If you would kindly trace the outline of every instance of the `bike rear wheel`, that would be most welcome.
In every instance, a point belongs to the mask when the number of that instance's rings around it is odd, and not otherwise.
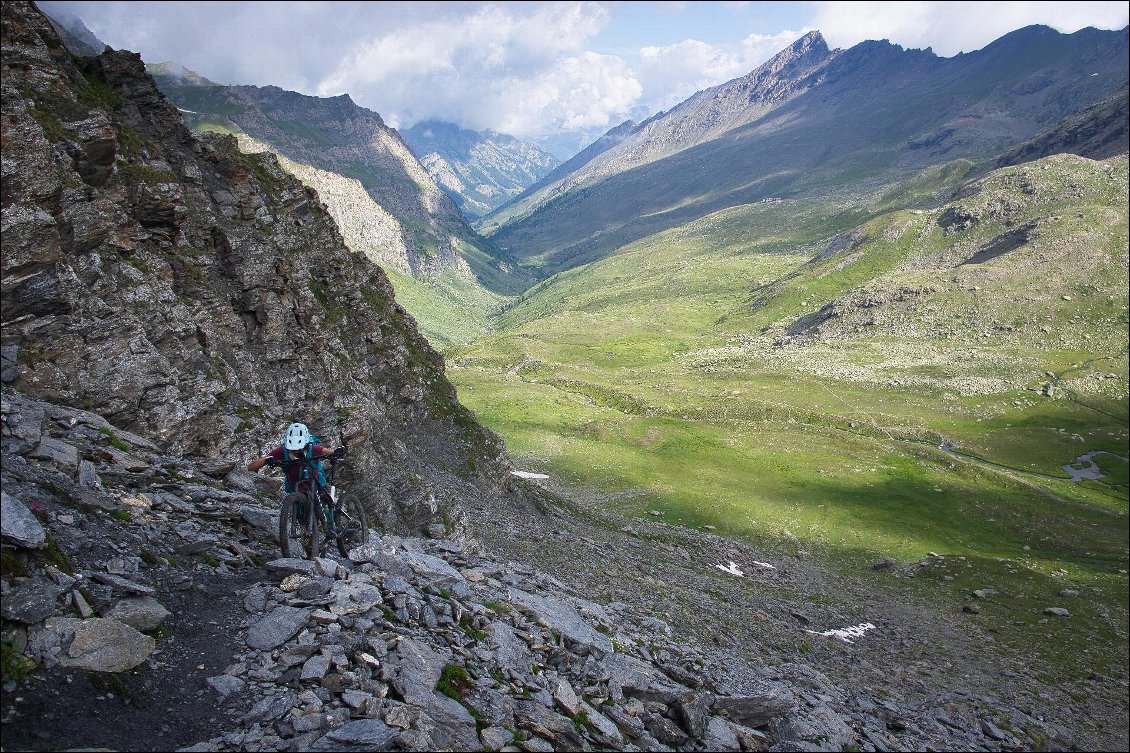
[[[338,534],[336,538],[338,551],[342,557],[348,557],[349,552],[353,549],[364,544],[368,537],[368,531],[367,516],[363,507],[355,495],[348,493],[342,493],[340,508],[337,513]]]

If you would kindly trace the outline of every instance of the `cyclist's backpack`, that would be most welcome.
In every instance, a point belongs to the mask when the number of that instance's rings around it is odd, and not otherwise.
[[[289,493],[294,491],[294,484],[291,483],[289,476],[289,454],[284,447],[283,454],[283,468],[285,491]],[[324,471],[323,464],[321,460],[310,464],[317,472],[319,480],[322,486],[326,486],[326,477]],[[321,443],[319,439],[316,435],[311,434],[309,438],[309,443],[306,450],[306,457],[310,459],[314,446]],[[300,478],[299,482],[306,479]]]

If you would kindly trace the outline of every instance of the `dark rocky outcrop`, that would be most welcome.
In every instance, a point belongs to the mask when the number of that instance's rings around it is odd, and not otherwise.
[[[500,441],[473,421],[444,375],[444,364],[397,302],[383,270],[349,251],[316,194],[282,171],[272,155],[242,155],[231,136],[195,136],[149,77],[138,54],[111,50],[95,58],[72,58],[45,17],[27,3],[3,4],[3,337],[6,385],[29,395],[90,410],[171,452],[244,463],[273,444],[289,421],[302,420],[330,443],[347,442],[354,451],[351,467],[369,507],[382,524],[411,531],[459,524],[461,503],[485,504],[501,488],[505,465]],[[405,480],[431,488],[430,505],[400,509],[395,491]]]

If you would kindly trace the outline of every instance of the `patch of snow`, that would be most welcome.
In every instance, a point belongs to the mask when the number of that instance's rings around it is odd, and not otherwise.
[[[738,577],[744,577],[744,573],[739,568],[734,561],[730,561],[728,567],[720,564],[716,564],[715,567],[723,571]]]
[[[760,567],[768,569],[776,569],[774,565],[765,562],[753,561],[752,565],[753,564]]]
[[[512,471],[510,473],[516,476],[527,479],[547,479],[551,477],[545,474],[521,471]]]
[[[871,623],[862,623],[859,625],[836,630],[820,631],[806,630],[806,632],[827,637],[834,637],[838,638],[846,643],[853,643],[852,638],[861,638],[869,631],[877,627]]]
[[[186,113],[195,114],[199,114],[195,111],[181,108],[177,107],[178,111]]]

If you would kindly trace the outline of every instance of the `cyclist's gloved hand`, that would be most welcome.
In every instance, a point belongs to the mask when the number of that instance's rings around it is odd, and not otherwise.
[[[335,448],[333,452],[333,457],[338,458],[344,458],[348,453],[348,449],[344,446],[340,446],[342,447]]]
[[[276,468],[282,465],[281,461],[276,458],[269,456],[266,461],[266,465],[269,467]]]

